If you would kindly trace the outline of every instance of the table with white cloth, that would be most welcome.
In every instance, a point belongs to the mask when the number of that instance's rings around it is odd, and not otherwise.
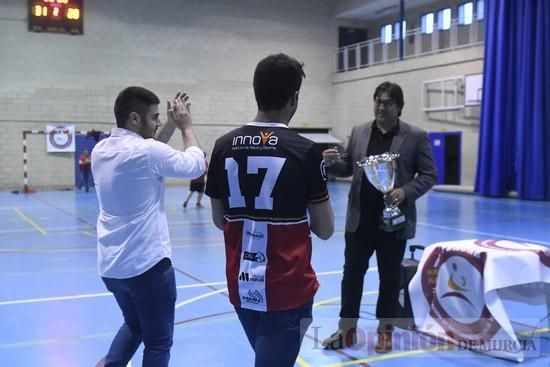
[[[539,342],[535,344],[533,334],[543,331],[549,331],[541,325],[548,316],[548,305],[550,298],[550,249],[540,245],[501,240],[471,240],[439,242],[427,247],[424,252],[416,274],[409,284],[409,288],[415,324],[419,331],[453,343],[457,346],[520,362],[527,357],[541,355]],[[512,321],[507,301],[517,302],[522,313],[521,322]],[[529,306],[536,306],[544,311],[542,315],[529,311]]]

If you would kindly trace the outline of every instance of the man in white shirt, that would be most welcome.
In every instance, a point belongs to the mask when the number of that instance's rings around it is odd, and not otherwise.
[[[168,120],[161,126],[158,109],[159,99],[153,92],[141,87],[129,87],[120,92],[114,106],[117,127],[112,129],[110,137],[99,142],[92,151],[92,168],[100,209],[97,223],[98,265],[100,274],[106,286],[114,295],[124,317],[124,322],[114,339],[107,355],[96,365],[108,367],[126,366],[143,340],[144,346],[143,367],[168,366],[173,335],[176,292],[174,271],[172,266],[170,241],[164,202],[164,177],[194,178],[203,174],[205,170],[204,155],[192,130],[192,123],[187,94],[178,93],[172,102],[168,102]],[[178,151],[165,144],[176,128],[181,130],[185,152]]]

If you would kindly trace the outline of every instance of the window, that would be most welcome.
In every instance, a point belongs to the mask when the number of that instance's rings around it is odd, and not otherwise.
[[[382,25],[380,35],[381,43],[391,43],[392,41],[392,24],[387,24],[383,26]]]
[[[451,8],[447,8],[439,11],[438,12],[438,18],[437,22],[439,31],[440,30],[446,30],[450,29],[451,25]]]
[[[403,25],[402,30],[399,22],[395,22],[393,26],[394,27],[393,38],[395,39],[399,39],[399,33],[401,29],[402,38],[405,39],[406,37],[406,30],[407,32],[406,24],[406,20],[404,20],[403,19],[402,24]]]
[[[421,32],[424,34],[429,34],[433,33],[434,19],[434,14],[432,13],[428,13],[421,16]]]
[[[476,18],[478,21],[484,19],[484,0],[478,0],[476,4]]]
[[[458,24],[463,25],[468,25],[472,23],[473,17],[473,2],[470,2],[459,5],[458,10]]]

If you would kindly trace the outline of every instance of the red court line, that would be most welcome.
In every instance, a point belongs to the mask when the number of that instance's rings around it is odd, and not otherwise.
[[[330,351],[341,355],[351,360],[352,361],[358,361],[359,359],[347,353],[340,349],[335,349],[337,350],[330,350]],[[321,344],[320,340],[306,333],[305,336],[306,337],[312,340],[316,343]],[[358,363],[358,365],[366,367],[370,367],[372,366],[364,362],[360,363]]]
[[[230,314],[234,314],[235,312],[233,309],[232,311],[228,311],[217,313],[205,315],[193,318],[187,319],[181,321],[177,321],[176,320],[175,325],[180,325],[192,322],[210,318],[223,315]]]
[[[178,268],[175,266],[173,266],[176,271],[200,283],[205,285],[205,287],[209,288],[215,291],[217,291],[221,289],[222,288],[217,288],[211,285],[207,284],[208,282],[205,281],[188,273],[183,270]],[[224,292],[220,292],[219,294],[223,295],[228,298],[230,298],[229,297],[228,293]]]

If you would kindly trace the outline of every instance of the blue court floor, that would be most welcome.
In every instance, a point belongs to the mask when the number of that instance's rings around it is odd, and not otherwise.
[[[43,191],[25,195],[0,190],[0,366],[20,367],[67,367],[94,366],[96,361],[105,354],[115,333],[121,323],[121,316],[114,299],[106,290],[96,271],[95,223],[98,210],[95,192],[63,191]],[[175,337],[170,366],[253,366],[253,354],[227,296],[225,280],[223,237],[211,222],[209,199],[203,200],[204,208],[194,208],[195,196],[186,210],[181,205],[187,192],[187,187],[168,187],[166,196],[178,290]],[[330,192],[336,216],[336,232],[328,242],[314,238],[313,263],[322,287],[315,298],[314,320],[304,340],[296,366],[438,366],[513,366],[517,363],[463,350],[404,348],[385,355],[375,354],[368,345],[339,351],[324,351],[319,342],[335,330],[338,318],[341,272],[343,262],[345,209],[349,184],[344,182],[329,182]],[[408,243],[428,245],[440,241],[467,239],[507,239],[550,246],[550,203],[488,198],[459,194],[431,192],[418,201],[418,220],[417,237]],[[378,281],[374,257],[366,279],[360,324],[364,330],[375,331],[374,309],[377,295]],[[539,356],[522,362],[526,366],[550,366],[550,343],[547,337],[542,337]],[[519,316],[527,317],[531,311],[519,304],[515,308]],[[135,367],[141,365],[141,348],[130,364]]]

